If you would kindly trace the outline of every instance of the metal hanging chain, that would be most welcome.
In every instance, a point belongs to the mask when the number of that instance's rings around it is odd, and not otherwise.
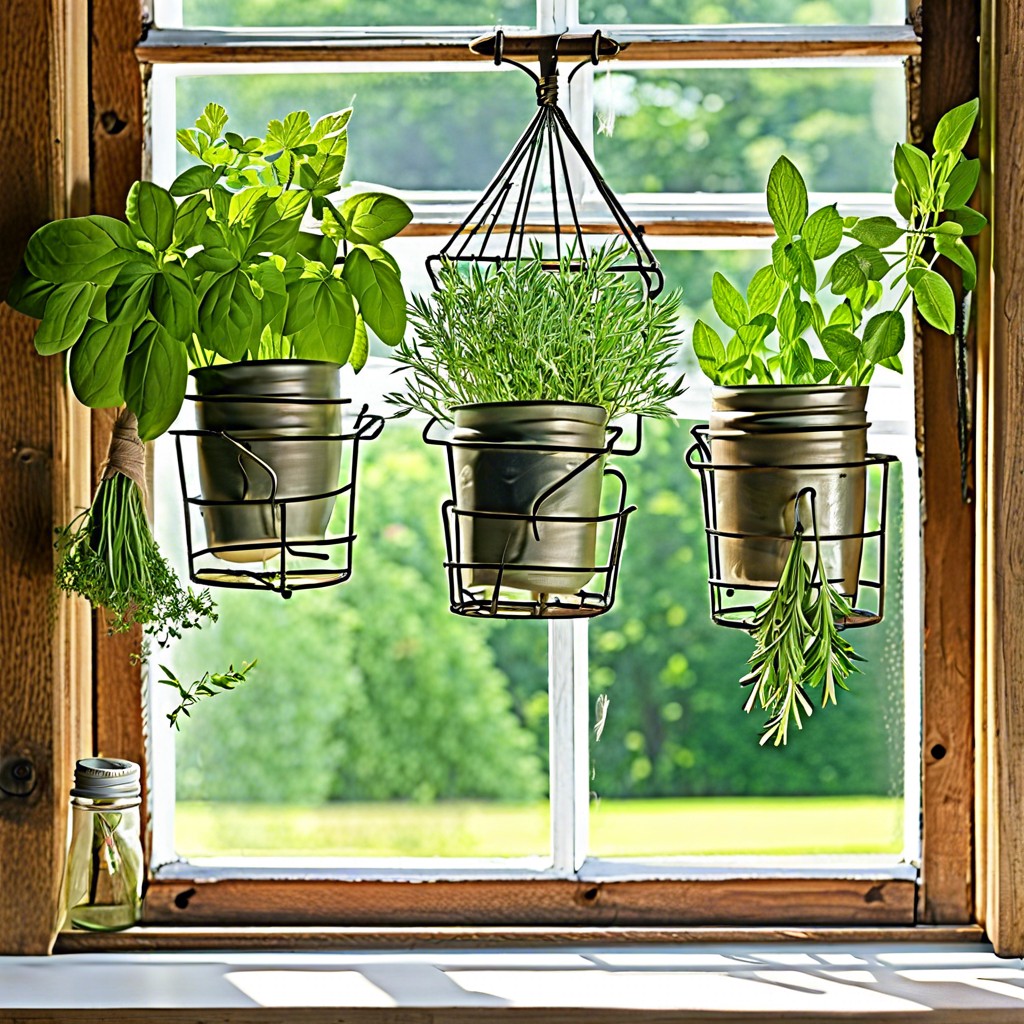
[[[510,36],[501,31],[475,40],[469,45],[472,52],[493,57],[494,65],[508,64],[523,70],[535,83],[538,109],[498,171],[461,224],[438,253],[427,258],[426,265],[435,289],[440,287],[437,271],[443,260],[501,266],[505,261],[522,259],[528,233],[554,233],[555,267],[563,258],[563,234],[570,235],[574,270],[585,267],[587,259],[586,234],[600,230],[583,224],[572,184],[569,161],[574,154],[610,216],[607,233],[621,234],[632,256],[612,269],[639,274],[651,298],[663,290],[664,280],[656,259],[643,238],[643,230],[633,222],[601,174],[558,103],[558,56],[585,56],[569,72],[568,84],[581,69],[618,54],[620,45],[597,30],[592,36],[567,34]],[[530,221],[531,206],[540,181],[546,177],[550,203],[550,223]],[[537,60],[539,75],[508,53]],[[566,217],[562,216],[563,197]]]

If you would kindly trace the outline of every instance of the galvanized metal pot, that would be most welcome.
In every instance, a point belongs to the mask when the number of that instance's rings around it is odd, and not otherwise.
[[[805,486],[814,488],[818,536],[846,536],[864,532],[866,489],[867,422],[865,409],[868,387],[757,385],[713,388],[710,432],[718,531],[745,535],[739,538],[719,538],[721,582],[727,585],[743,584],[771,588],[778,583],[794,528],[797,495]],[[856,596],[863,544],[862,537],[821,543],[827,575],[848,597]],[[806,499],[801,499],[800,515],[808,536],[812,535],[810,508]],[[813,557],[808,544],[807,559]]]
[[[219,365],[192,370],[197,392],[196,411],[198,429],[224,432],[247,447],[254,455],[272,468],[277,476],[277,497],[284,499],[320,494],[338,488],[341,454],[340,440],[291,441],[284,438],[341,434],[341,407],[336,400],[322,404],[299,402],[295,399],[340,399],[340,365],[332,363],[302,360],[268,360]],[[258,562],[280,553],[281,518],[271,503],[204,507],[203,512],[208,545],[247,545],[243,550],[218,552],[218,557],[230,562]],[[239,502],[270,498],[271,477],[259,464],[222,437],[198,437],[199,472],[203,497],[208,500]],[[323,540],[336,501],[334,496],[289,504],[287,514],[288,542]]]
[[[454,410],[455,428],[451,439],[456,507],[463,512],[505,513],[508,517],[459,516],[460,562],[502,564],[501,585],[538,593],[575,594],[593,578],[593,571],[567,572],[566,568],[595,566],[597,523],[537,520],[535,533],[533,517],[598,518],[605,456],[593,454],[605,448],[606,409],[593,405],[544,401],[466,405]],[[465,570],[463,585],[495,585],[498,581],[497,569]],[[537,569],[516,569],[517,565],[541,566]],[[583,448],[591,452],[566,451]]]

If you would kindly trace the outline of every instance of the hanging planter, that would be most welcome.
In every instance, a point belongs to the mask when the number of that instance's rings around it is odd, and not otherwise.
[[[866,388],[877,366],[900,372],[907,302],[930,324],[962,339],[964,327],[950,283],[932,267],[939,255],[959,268],[965,297],[976,284],[975,258],[959,236],[984,226],[984,219],[966,208],[978,179],[978,163],[962,156],[976,116],[976,101],[951,110],[936,126],[933,157],[907,144],[896,147],[894,202],[903,223],[889,217],[843,218],[833,204],[810,213],[806,186],[796,166],[782,156],[771,169],[765,197],[776,235],[769,264],[756,271],[744,293],[715,273],[711,294],[717,316],[734,333],[726,340],[698,319],[692,338],[699,364],[713,384],[710,424],[698,428],[686,461],[702,476],[713,621],[750,630],[755,642],[745,709],[762,708],[768,715],[760,742],[786,743],[790,724],[800,728],[814,706],[808,693],[817,688],[823,708],[845,687],[858,659],[839,631],[880,622],[884,611],[885,523],[889,457],[867,452]],[[876,591],[875,608],[857,607],[862,592]],[[867,580],[863,568],[869,541],[873,551]]]

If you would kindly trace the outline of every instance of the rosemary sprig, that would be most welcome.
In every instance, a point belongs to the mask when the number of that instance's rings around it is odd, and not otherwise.
[[[836,687],[848,690],[847,677],[858,670],[853,662],[861,660],[839,629],[839,623],[852,613],[849,602],[826,577],[820,542],[815,535],[813,569],[805,562],[803,548],[804,527],[798,522],[778,585],[755,611],[752,633],[756,647],[748,662],[752,670],[739,682],[752,688],[743,708],[748,713],[757,705],[769,713],[759,744],[786,745],[790,724],[802,730],[804,717],[811,717],[814,708],[807,690],[822,687],[822,707],[837,703]]]
[[[240,670],[236,671],[232,663],[225,673],[214,673],[206,672],[201,679],[185,684],[180,681],[170,668],[164,665],[159,666],[166,676],[158,682],[174,687],[181,698],[179,705],[167,716],[171,726],[180,730],[178,719],[181,714],[190,717],[190,709],[200,702],[204,697],[212,697],[223,691],[231,690],[245,681],[250,670],[258,663],[254,661],[243,664]]]

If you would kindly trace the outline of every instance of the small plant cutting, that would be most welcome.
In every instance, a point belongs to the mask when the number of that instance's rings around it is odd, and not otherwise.
[[[624,251],[605,247],[592,252],[582,264],[571,252],[556,261],[546,260],[537,246],[530,257],[484,271],[474,264],[464,274],[454,263],[442,263],[438,292],[414,300],[409,311],[415,335],[400,345],[395,356],[408,372],[405,390],[388,398],[400,406],[453,425],[449,451],[466,586],[527,590],[542,607],[548,594],[578,594],[595,574],[595,548],[609,420],[630,414],[666,417],[683,388],[682,377],[672,372],[678,353],[679,293],[651,302],[639,281],[611,270]]]
[[[843,217],[834,204],[810,213],[807,189],[798,169],[783,156],[773,166],[767,183],[767,205],[776,233],[769,264],[757,270],[744,292],[716,272],[711,289],[716,314],[733,333],[726,340],[701,319],[694,325],[693,346],[701,368],[714,384],[704,476],[713,472],[712,587],[735,592],[771,591],[744,621],[756,640],[746,710],[760,707],[769,716],[761,742],[787,743],[789,724],[799,727],[814,705],[808,691],[820,689],[820,705],[833,704],[858,660],[839,629],[862,623],[854,609],[860,578],[869,462],[867,451],[866,389],[878,365],[900,373],[906,314],[912,304],[925,321],[962,342],[966,302],[978,279],[975,260],[963,237],[981,232],[986,218],[968,207],[979,178],[979,161],[963,156],[979,107],[973,100],[948,112],[935,127],[932,156],[906,142],[896,146],[894,203],[899,216]],[[953,265],[962,301],[935,264],[944,258]],[[815,523],[810,537],[801,522]]]
[[[257,664],[256,660],[244,663],[237,672],[232,664],[225,673],[215,673],[207,672],[199,679],[187,684],[182,682],[171,669],[164,665],[159,666],[165,675],[159,682],[175,689],[180,702],[167,716],[170,726],[180,731],[179,716],[190,717],[192,709],[202,700],[233,689],[247,681],[248,674]]]

